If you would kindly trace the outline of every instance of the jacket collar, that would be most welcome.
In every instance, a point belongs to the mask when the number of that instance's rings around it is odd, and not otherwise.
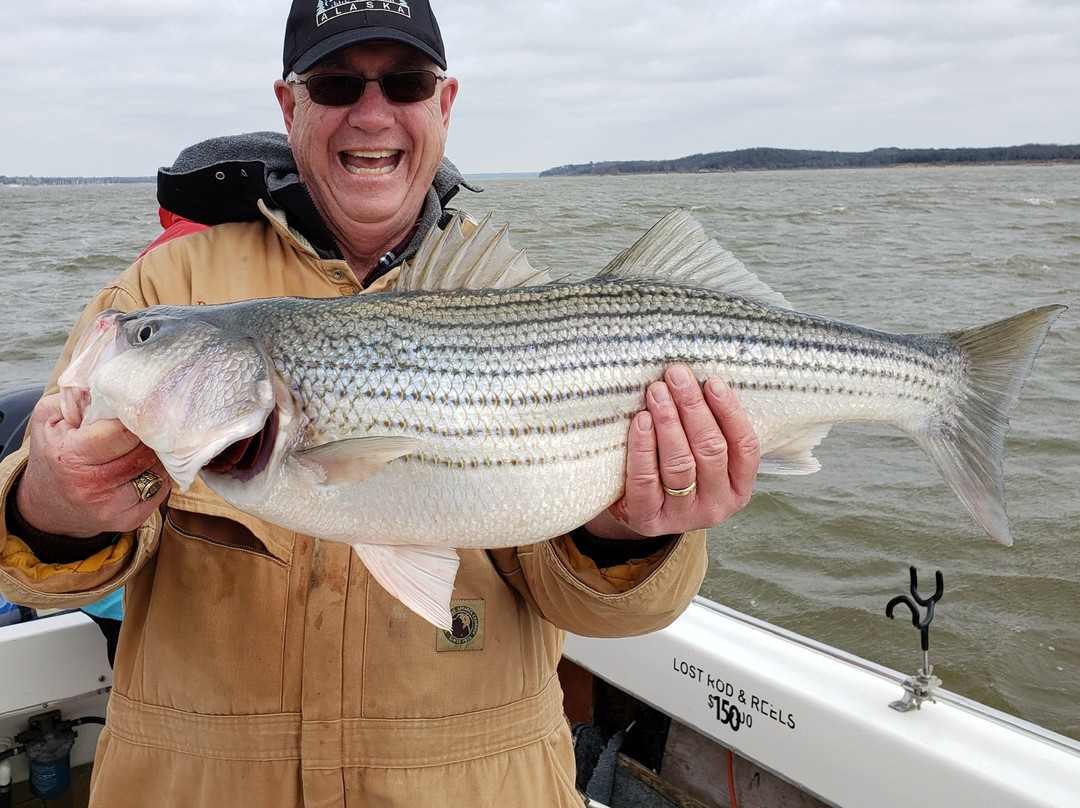
[[[210,139],[184,149],[171,166],[159,168],[157,180],[159,205],[166,210],[202,224],[213,225],[229,222],[258,220],[261,216],[260,207],[283,210],[289,229],[295,231],[316,254],[323,258],[342,258],[341,252],[321,217],[300,177],[285,134],[276,132],[256,132]],[[416,235],[392,265],[396,265],[413,254],[428,231],[439,223],[448,203],[462,187],[478,193],[482,188],[468,184],[454,165],[444,158],[427,193]]]

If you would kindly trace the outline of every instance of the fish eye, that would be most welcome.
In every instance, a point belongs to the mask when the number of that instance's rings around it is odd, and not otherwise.
[[[135,343],[144,343],[150,339],[158,329],[157,323],[148,323],[141,326],[135,333]]]

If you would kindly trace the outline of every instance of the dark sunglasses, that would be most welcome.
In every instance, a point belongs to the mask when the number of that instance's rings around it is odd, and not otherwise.
[[[288,83],[304,85],[311,100],[319,105],[335,107],[353,105],[362,96],[368,83],[377,83],[388,101],[400,104],[415,103],[430,99],[434,94],[438,82],[447,78],[426,70],[412,70],[387,74],[374,80],[353,74],[316,74],[304,79],[290,79]]]

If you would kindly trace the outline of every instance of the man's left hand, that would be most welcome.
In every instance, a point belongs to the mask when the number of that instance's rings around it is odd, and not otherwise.
[[[646,396],[646,409],[635,416],[629,429],[625,489],[622,499],[584,526],[589,533],[602,538],[636,538],[674,534],[715,526],[747,504],[751,496],[760,460],[760,446],[753,427],[731,389],[721,379],[711,378],[702,387],[686,365],[674,365],[665,372],[664,379],[649,386]]]

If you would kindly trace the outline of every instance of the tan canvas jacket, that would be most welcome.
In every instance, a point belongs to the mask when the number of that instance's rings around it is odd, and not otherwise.
[[[238,512],[197,482],[187,494],[173,493],[166,507],[139,530],[88,562],[44,570],[4,525],[0,591],[9,600],[37,606],[77,606],[125,585],[125,619],[116,658],[113,692],[95,766],[90,804],[99,808],[390,806],[578,806],[571,741],[556,673],[565,630],[601,637],[645,633],[670,623],[696,594],[705,570],[704,532],[688,534],[635,570],[633,586],[622,592],[588,565],[576,564],[567,537],[505,551],[463,551],[453,602],[461,615],[460,637],[437,630],[385,593],[348,546],[296,534]],[[278,295],[329,297],[358,293],[360,285],[346,262],[321,259],[273,215],[264,221],[223,225],[164,244],[141,258],[90,303],[72,334],[106,307],[132,310],[156,303],[207,304]],[[0,465],[0,491],[5,497],[25,464],[25,448]],[[67,366],[71,342],[57,367]]]

